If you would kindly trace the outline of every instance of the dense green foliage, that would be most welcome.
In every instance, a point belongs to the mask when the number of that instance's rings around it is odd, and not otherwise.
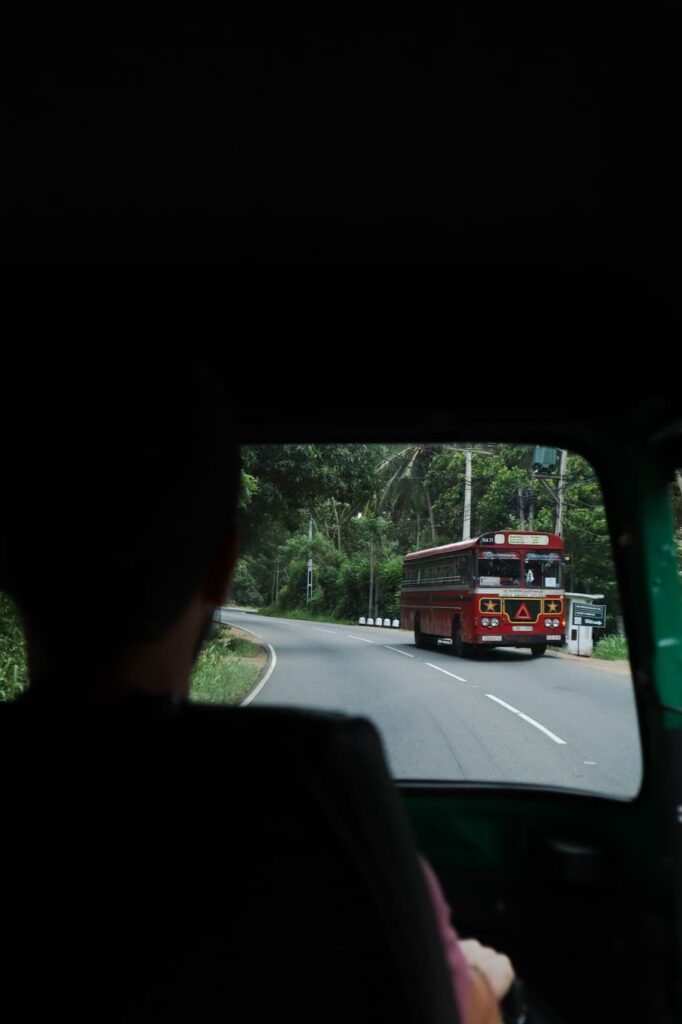
[[[22,628],[16,610],[11,602],[4,594],[0,593],[0,700],[6,700],[18,695],[25,686],[27,675],[26,654]]]
[[[295,610],[353,620],[362,615],[398,618],[402,559],[406,552],[462,539],[465,498],[465,445],[305,445],[246,447],[244,459],[251,486],[243,501],[243,554],[234,583],[233,600],[246,605],[267,606],[285,614]],[[471,490],[471,535],[502,528],[553,530],[557,508],[556,475],[542,479],[533,474],[531,445],[473,445]],[[578,455],[569,455],[566,464],[563,505],[563,531],[566,553],[572,558],[565,577],[565,588],[573,592],[605,595],[608,631],[618,632],[620,611],[607,526],[599,486],[591,466]],[[313,558],[313,590],[307,596],[307,564]]]

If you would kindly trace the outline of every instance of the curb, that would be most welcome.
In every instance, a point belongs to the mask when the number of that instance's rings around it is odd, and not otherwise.
[[[611,660],[597,659],[592,657],[575,655],[562,651],[552,650],[551,655],[562,659],[590,666],[594,668],[610,671],[625,675],[630,675],[632,670],[628,660]]]
[[[253,691],[257,689],[264,678],[270,670],[273,662],[273,652],[270,646],[259,640],[257,645],[266,656],[266,661],[249,691],[244,695],[244,699],[248,699]]]
[[[273,647],[269,644],[260,644],[267,656],[267,660],[254,683],[246,695],[243,695],[237,706],[244,707],[250,703],[265,685],[276,665],[277,661],[276,655]]]
[[[217,623],[230,626],[232,629],[246,633],[255,638],[254,645],[266,654],[266,661],[249,690],[242,694],[239,699],[233,706],[238,707],[243,707],[249,704],[265,683],[276,665],[276,655],[273,647],[269,644],[265,643],[260,635],[246,627],[225,621],[221,615]]]

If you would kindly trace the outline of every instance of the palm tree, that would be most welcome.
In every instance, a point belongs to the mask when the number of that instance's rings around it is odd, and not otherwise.
[[[426,480],[429,466],[435,454],[441,449],[441,445],[418,444],[404,448],[389,455],[378,467],[378,473],[387,481],[379,500],[379,508],[390,507],[392,514],[400,513],[407,509],[413,509],[417,514],[419,524],[419,515],[426,508],[431,528],[432,542],[436,544],[436,535],[431,496]]]

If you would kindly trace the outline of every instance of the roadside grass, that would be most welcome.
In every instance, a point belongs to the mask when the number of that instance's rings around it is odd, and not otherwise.
[[[190,699],[200,703],[225,704],[236,704],[245,696],[257,680],[261,665],[260,660],[261,648],[249,640],[238,635],[229,627],[219,627],[199,655],[190,682]]]
[[[593,649],[593,657],[604,660],[627,660],[629,656],[626,636],[612,634],[604,637],[596,643]]]

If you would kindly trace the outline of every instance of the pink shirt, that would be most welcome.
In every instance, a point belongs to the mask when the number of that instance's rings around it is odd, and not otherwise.
[[[469,993],[468,966],[460,950],[458,936],[451,923],[451,911],[438,880],[428,861],[423,857],[419,857],[436,916],[439,931],[452,980],[456,998],[462,1019],[466,1020]]]

